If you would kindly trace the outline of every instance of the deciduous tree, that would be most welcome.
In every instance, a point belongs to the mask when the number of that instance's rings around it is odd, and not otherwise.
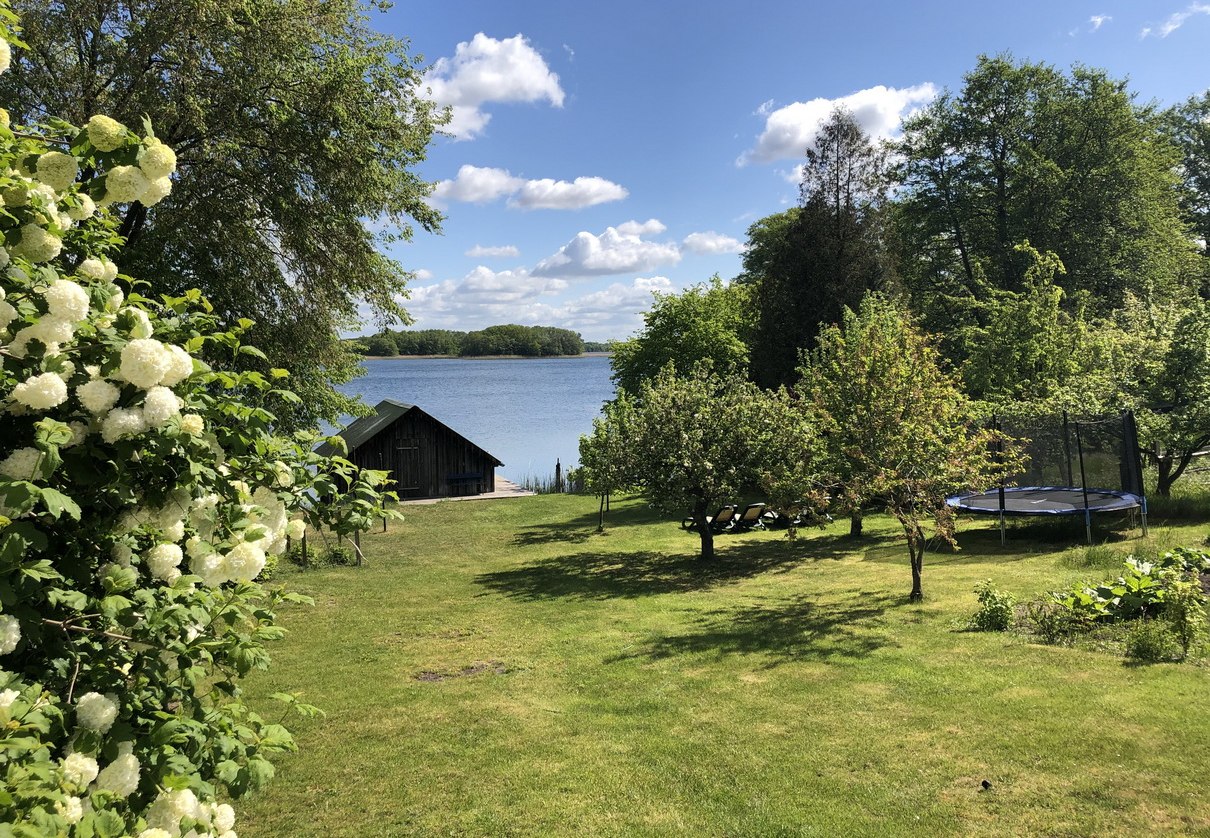
[[[363,300],[387,320],[407,317],[399,304],[409,272],[381,252],[389,240],[411,238],[414,227],[437,231],[441,216],[424,201],[431,187],[415,173],[442,115],[422,94],[421,66],[404,41],[371,31],[362,0],[16,0],[29,49],[17,52],[11,72],[0,80],[0,93],[16,122],[31,124],[53,114],[80,125],[99,112],[136,127],[148,116],[159,138],[177,151],[178,171],[172,193],[157,203],[136,202],[120,207],[121,250],[114,255],[129,272],[149,281],[153,292],[178,294],[196,286],[228,320],[249,317],[257,324],[250,337],[276,365],[290,367],[301,402],[276,405],[283,421],[304,425],[351,411],[352,401],[332,387],[358,373],[356,358],[338,339],[339,331],[356,323]]]
[[[972,421],[970,406],[956,379],[942,370],[942,360],[934,344],[899,306],[879,295],[869,295],[857,311],[846,310],[841,324],[825,328],[803,367],[800,387],[809,421],[823,440],[825,469],[835,482],[835,503],[848,514],[876,497],[901,524],[907,540],[912,577],[911,600],[923,598],[921,582],[925,544],[924,525],[931,521],[940,537],[954,545],[953,519],[944,499],[961,488],[990,484],[999,468],[991,453],[992,434]]]

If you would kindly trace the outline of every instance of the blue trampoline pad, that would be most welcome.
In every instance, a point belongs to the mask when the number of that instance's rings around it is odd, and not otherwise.
[[[1108,489],[1090,488],[1085,491],[1078,487],[1033,487],[1007,487],[1003,490],[1004,496],[1003,513],[1013,515],[1069,515],[1082,514],[1085,509],[1085,494],[1087,494],[1087,507],[1090,512],[1122,511],[1143,506],[1143,498],[1133,493]],[[1001,512],[1000,490],[994,489],[986,492],[957,495],[947,498],[947,504],[951,507],[979,514],[997,514]]]

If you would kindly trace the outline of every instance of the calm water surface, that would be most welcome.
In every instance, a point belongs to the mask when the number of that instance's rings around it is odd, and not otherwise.
[[[504,462],[496,472],[515,481],[528,476],[546,477],[553,474],[556,458],[560,458],[565,468],[578,461],[578,436],[589,432],[602,404],[613,396],[608,355],[572,358],[463,360],[431,358],[365,361],[366,375],[339,388],[349,394],[356,394],[371,407],[384,398],[414,404]]]

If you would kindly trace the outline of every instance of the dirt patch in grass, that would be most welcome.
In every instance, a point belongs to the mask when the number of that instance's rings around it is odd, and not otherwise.
[[[413,676],[415,680],[423,682],[439,682],[455,678],[470,677],[485,674],[503,675],[512,671],[507,665],[499,661],[479,661],[467,665],[456,671],[443,672],[431,670],[423,670]]]

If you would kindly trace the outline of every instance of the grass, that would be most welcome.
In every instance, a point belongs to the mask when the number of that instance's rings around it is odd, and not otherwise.
[[[616,502],[605,534],[597,534],[595,498],[552,495],[407,507],[405,522],[363,540],[367,565],[286,575],[288,585],[316,598],[316,606],[283,614],[289,637],[276,646],[274,668],[250,681],[248,693],[260,707],[273,690],[297,690],[329,715],[293,723],[302,752],[281,759],[275,783],[240,806],[240,836],[536,835],[1210,835],[1210,798],[1204,791],[1210,736],[1210,670],[1195,664],[1133,667],[1107,653],[1031,644],[1011,635],[969,633],[954,628],[978,607],[972,588],[984,577],[1023,599],[1102,572],[1106,554],[1080,546],[1083,529],[1013,527],[1003,549],[996,529],[979,521],[964,524],[960,552],[929,554],[924,573],[925,603],[909,605],[907,553],[890,520],[872,515],[861,540],[847,538],[847,521],[789,543],[781,532],[719,537],[715,562],[704,565],[693,556],[697,540],[633,500]],[[1201,543],[1207,523],[1152,521],[1154,544]],[[1099,530],[1110,553],[1147,545]]]

